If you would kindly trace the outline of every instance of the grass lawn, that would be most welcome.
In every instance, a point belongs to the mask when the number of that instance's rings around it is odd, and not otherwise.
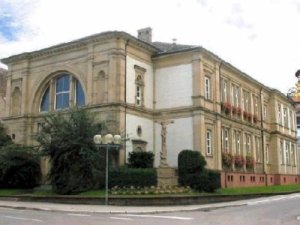
[[[185,196],[216,195],[234,195],[249,194],[272,193],[278,193],[295,192],[300,191],[300,184],[293,185],[286,185],[278,186],[280,185],[272,186],[255,187],[233,188],[219,189],[214,193],[202,193],[194,192],[178,194],[177,195]],[[23,195],[29,194],[37,196],[50,196],[57,195],[51,190],[37,190],[33,191],[25,189],[0,189],[0,196],[7,196],[20,195],[25,194]],[[92,191],[83,192],[77,195],[79,196],[96,197],[105,197],[105,190],[90,190]],[[169,195],[171,194],[159,194],[160,196]],[[147,196],[154,196],[157,194],[149,194]],[[130,194],[129,194],[129,196],[135,196]],[[140,196],[146,196],[144,195],[137,195]]]
[[[31,190],[17,189],[0,189],[0,196],[6,196],[15,195],[29,193],[31,192]]]
[[[276,193],[295,192],[300,191],[300,184],[295,184],[293,185],[286,185],[278,186],[280,185],[270,186],[254,187],[234,188],[218,189],[216,192],[216,194],[230,195],[249,194],[269,193]]]

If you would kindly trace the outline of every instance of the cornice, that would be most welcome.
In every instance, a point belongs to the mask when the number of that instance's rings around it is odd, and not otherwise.
[[[129,34],[125,32],[115,31],[106,32],[97,34],[79,39],[65,43],[60,44],[56,45],[50,47],[35,51],[22,53],[17,55],[11,56],[7,58],[1,59],[2,62],[6,64],[26,59],[31,59],[55,54],[69,51],[74,49],[78,49],[86,46],[91,43],[96,43],[112,39],[121,39],[128,40],[132,43],[149,51],[154,54],[159,49],[152,45],[140,40]]]

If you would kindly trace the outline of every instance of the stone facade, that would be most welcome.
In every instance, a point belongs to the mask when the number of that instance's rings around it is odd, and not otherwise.
[[[5,104],[6,88],[6,75],[7,71],[3,69],[0,68],[0,122],[4,116],[5,110]]]
[[[31,135],[37,132],[42,117],[47,112],[79,105],[95,113],[97,120],[106,122],[109,132],[122,134],[127,138],[119,158],[119,163],[124,164],[130,151],[153,151],[155,155],[155,165],[159,167],[161,146],[161,125],[155,122],[163,118],[172,120],[174,123],[168,125],[168,133],[166,141],[167,151],[167,165],[177,168],[177,156],[182,149],[194,149],[200,151],[205,157],[209,168],[227,172],[233,174],[246,174],[247,179],[254,176],[276,176],[280,182],[282,175],[291,176],[285,183],[298,183],[299,168],[296,147],[296,129],[295,110],[288,98],[279,92],[260,83],[202,47],[156,42],[151,42],[152,31],[147,28],[138,34],[144,39],[140,40],[124,32],[105,32],[38,51],[12,56],[2,60],[9,68],[7,79],[6,107],[4,120],[16,142],[30,145],[35,143]],[[229,155],[237,159],[249,158],[255,161],[250,169],[244,164],[239,167],[238,162],[226,167],[221,155]],[[227,186],[227,175],[223,172],[222,179],[223,186]],[[244,186],[243,182],[235,181],[234,186]]]

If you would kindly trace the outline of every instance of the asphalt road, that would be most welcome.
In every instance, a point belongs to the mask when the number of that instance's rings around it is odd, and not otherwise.
[[[20,210],[4,208],[0,208],[0,224],[3,225],[64,225],[116,225],[120,224],[125,225],[180,225],[184,224],[191,225],[221,224],[240,225],[266,225],[270,224],[274,225],[285,224],[300,224],[300,194],[294,194],[292,195],[282,196],[244,201],[246,205],[214,209],[185,212],[179,212],[155,214],[123,214],[79,213],[43,211],[29,210]]]

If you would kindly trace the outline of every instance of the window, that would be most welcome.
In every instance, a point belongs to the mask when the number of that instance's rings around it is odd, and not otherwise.
[[[241,133],[239,131],[235,131],[235,141],[236,153],[237,155],[241,154]]]
[[[135,105],[138,106],[144,106],[144,76],[147,70],[137,65],[134,66],[134,67],[136,75],[135,84]]]
[[[288,126],[290,129],[294,129],[294,125],[293,116],[292,110],[289,110]]]
[[[281,106],[279,103],[278,108],[278,123],[281,124],[282,122],[281,110]]]
[[[258,96],[253,95],[255,96],[253,96],[254,106],[254,115],[258,116],[259,114],[259,100]]]
[[[55,105],[55,109],[61,109],[68,108],[69,106],[70,88],[70,84],[69,75],[65,75],[58,77],[56,81],[56,96],[55,100],[56,104]]]
[[[83,89],[79,81],[74,77],[69,74],[65,73],[57,76],[50,80],[46,87],[45,91],[42,96],[40,106],[40,112],[48,112],[52,110],[50,109],[59,110],[68,108],[71,106],[81,106],[85,105],[85,97]],[[55,101],[50,101],[52,97]],[[54,105],[51,105],[51,102],[54,102]]]
[[[222,89],[221,93],[222,95],[221,97],[223,103],[228,102],[228,98],[227,87],[227,80],[223,79],[222,78],[221,85],[221,91]]]
[[[212,155],[212,132],[209,128],[206,132],[206,151],[207,155]]]
[[[284,108],[283,111],[283,116],[284,120],[283,123],[284,121],[284,126],[287,127],[288,127],[288,115],[287,108]]]
[[[246,137],[246,151],[247,155],[252,155],[251,152],[251,135],[247,134],[245,135]]]
[[[287,165],[290,165],[290,144],[287,140],[286,142],[285,149],[285,154],[286,158],[285,156],[286,160],[285,161]]]
[[[249,92],[245,91],[243,91],[244,106],[244,111],[249,112],[250,112],[250,97],[249,99],[250,95],[249,97]]]
[[[266,150],[265,156],[266,154],[266,163],[267,163],[271,162],[269,160],[269,144],[266,144],[266,149],[265,152]]]
[[[295,166],[296,165],[295,156],[295,147],[293,143],[291,146],[290,159],[291,159],[290,162],[291,160],[291,165]]]
[[[257,137],[256,135],[255,140],[255,144],[256,154],[256,158],[257,162],[262,162],[262,153],[260,147],[260,137]]]
[[[267,118],[267,107],[268,106],[264,105],[263,112],[263,119],[266,120]]]
[[[76,82],[76,89],[75,93],[76,97],[76,106],[81,106],[85,105],[85,99],[83,90],[81,85],[80,84],[80,83],[77,79]]]
[[[281,164],[284,164],[285,160],[284,159],[284,147],[283,140],[281,140],[280,143],[280,154]]]
[[[45,112],[49,111],[50,103],[50,87],[48,87],[44,93],[42,99],[40,109],[41,112]]]
[[[229,139],[228,141],[229,133],[229,129],[227,128],[223,128],[222,131],[222,143],[221,141],[222,145],[222,151],[227,152],[229,152]]]
[[[209,99],[210,101],[211,97],[211,82],[209,77],[205,76],[205,99]]]
[[[238,86],[234,84],[232,86],[232,94],[233,104],[235,107],[239,107],[240,105],[239,101],[240,97],[240,91],[239,86]]]

